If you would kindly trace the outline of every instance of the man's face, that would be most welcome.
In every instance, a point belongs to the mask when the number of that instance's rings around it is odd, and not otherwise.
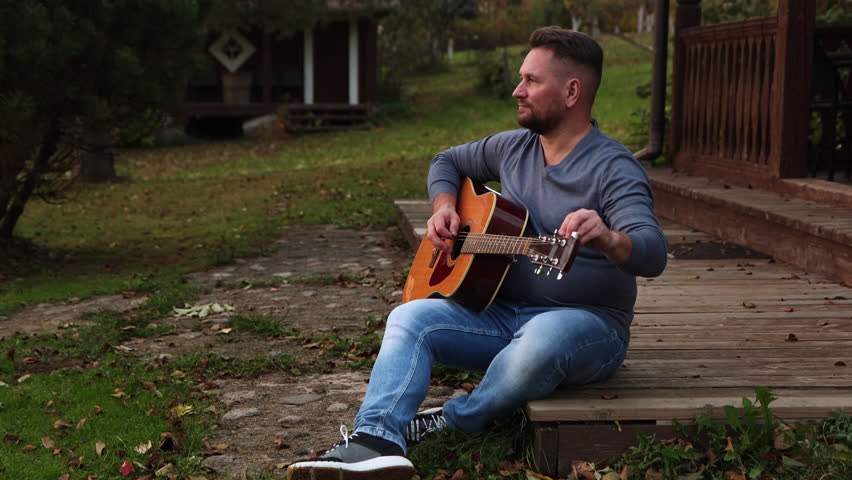
[[[564,116],[564,84],[554,72],[555,64],[552,50],[545,48],[533,48],[527,55],[520,69],[521,80],[512,95],[518,102],[518,123],[533,132],[543,135],[550,133],[562,120]]]

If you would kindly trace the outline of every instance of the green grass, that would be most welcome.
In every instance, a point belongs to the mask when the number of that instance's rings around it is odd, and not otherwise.
[[[33,375],[19,384],[15,382],[0,389],[0,421],[5,438],[0,444],[0,478],[17,479],[26,471],[27,478],[57,478],[67,472],[75,479],[97,474],[100,478],[120,478],[119,469],[125,460],[142,464],[134,466],[138,474],[172,463],[177,474],[203,473],[198,467],[202,439],[216,419],[215,413],[209,410],[211,402],[191,396],[191,383],[173,377],[163,368],[148,370],[136,360],[109,353],[97,364],[54,370],[49,374]],[[159,450],[162,432],[171,432],[179,441],[180,451]],[[191,405],[192,413],[180,417],[170,409],[178,405]],[[152,441],[152,449],[145,453],[138,453],[133,447]],[[98,441],[106,445],[99,456],[95,448]],[[69,426],[57,428],[56,421],[66,421]],[[28,452],[28,444],[36,448]]]

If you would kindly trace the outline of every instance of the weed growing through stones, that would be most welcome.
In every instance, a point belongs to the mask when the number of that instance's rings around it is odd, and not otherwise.
[[[234,315],[229,318],[229,324],[240,331],[251,332],[268,337],[276,337],[284,335],[294,335],[293,331],[285,328],[283,323],[285,318],[275,315],[251,313],[247,315]]]

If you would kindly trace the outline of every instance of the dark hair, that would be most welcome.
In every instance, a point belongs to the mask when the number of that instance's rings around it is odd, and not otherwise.
[[[569,59],[590,68],[595,76],[592,80],[592,92],[596,92],[602,75],[603,51],[598,43],[592,38],[580,32],[566,29],[556,26],[540,27],[532,33],[529,40],[530,48],[542,47],[552,49],[555,58],[562,60]]]

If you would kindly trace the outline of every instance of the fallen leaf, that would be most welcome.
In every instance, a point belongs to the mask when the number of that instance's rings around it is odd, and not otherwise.
[[[729,437],[727,437],[727,444],[724,450],[726,451],[733,452],[734,450],[734,448],[732,444],[732,439],[729,435]]]
[[[120,471],[124,476],[128,476],[130,473],[135,471],[131,462],[127,460],[126,459],[120,469]]]
[[[745,480],[745,476],[741,473],[736,471],[730,470],[725,472],[725,477],[726,477],[732,480]]]
[[[657,471],[652,468],[649,468],[645,473],[645,479],[648,480],[664,480],[663,474]]]
[[[552,480],[552,478],[542,474],[526,469],[524,469],[524,470],[526,474],[526,479],[529,480]]]
[[[44,448],[48,448],[52,449],[55,448],[55,442],[48,436],[44,436],[46,437],[42,437],[41,442]]]
[[[173,407],[170,409],[172,413],[179,417],[183,416],[191,412],[193,409],[192,405],[184,404]]]
[[[841,361],[838,361],[834,363],[834,366],[846,366],[845,362]]]
[[[133,448],[137,453],[141,454],[145,454],[152,446],[152,442],[150,440],[146,443],[142,443]]]
[[[30,444],[29,444],[27,445],[26,445],[21,449],[23,453],[27,453],[32,452],[36,450],[36,447]]]
[[[586,461],[572,461],[571,464],[572,474],[578,477],[581,477],[582,473],[587,472],[594,472],[594,464]]]
[[[177,449],[178,445],[177,440],[171,432],[162,432],[160,435],[162,439],[158,447],[159,450],[164,451],[173,451]]]
[[[173,469],[173,464],[169,463],[157,470],[156,470],[155,474],[157,477],[162,476],[166,476],[172,472],[174,468]]]
[[[76,429],[82,429],[85,425],[87,421],[87,417],[82,417],[78,422],[76,426]]]
[[[74,424],[68,421],[63,419],[59,419],[54,422],[53,427],[55,429],[70,428],[74,426]]]
[[[95,445],[95,449],[96,453],[99,457],[102,456],[103,451],[106,447],[105,443],[101,441],[97,441]]]
[[[451,480],[465,480],[468,478],[465,474],[463,469],[457,469],[459,470],[455,471],[451,478]]]
[[[774,448],[781,451],[790,449],[797,444],[797,439],[792,427],[788,425],[783,425],[775,429]]]
[[[22,383],[32,377],[31,376],[30,374],[25,374],[17,379],[18,384],[19,383]]]
[[[793,342],[798,341],[798,339],[796,335],[792,333],[790,333],[785,340],[785,341],[789,342]]]
[[[756,306],[754,303],[750,302],[745,302],[745,300],[742,304],[743,307],[748,308],[756,308]]]

